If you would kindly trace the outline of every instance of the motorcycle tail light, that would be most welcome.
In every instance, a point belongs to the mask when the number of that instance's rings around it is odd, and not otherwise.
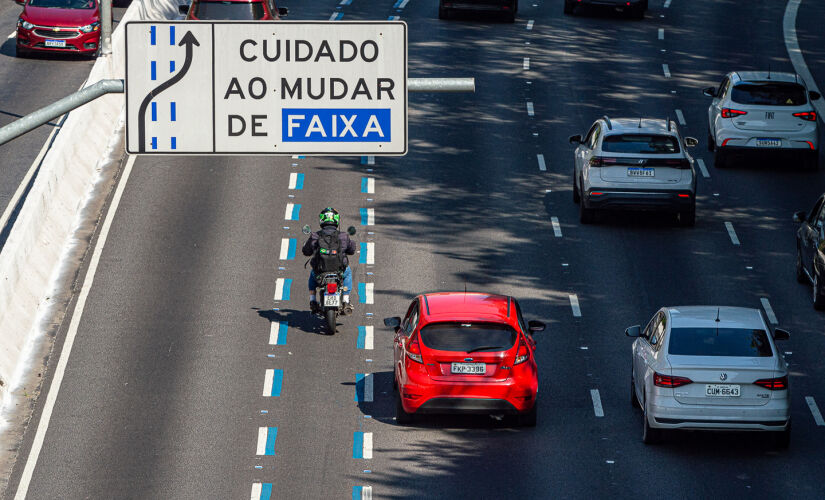
[[[328,283],[326,284],[326,288],[327,294],[333,294],[337,292],[337,283],[332,282],[334,283]]]

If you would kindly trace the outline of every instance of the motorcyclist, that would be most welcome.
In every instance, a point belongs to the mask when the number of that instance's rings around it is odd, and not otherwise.
[[[342,294],[343,310],[344,314],[351,314],[353,309],[350,303],[350,291],[352,287],[352,271],[348,264],[347,255],[354,255],[356,251],[355,243],[346,232],[338,231],[340,219],[339,213],[333,207],[326,207],[319,214],[319,219],[321,230],[311,233],[308,239],[302,247],[302,253],[306,256],[312,256],[312,269],[309,275],[308,284],[310,295],[310,309],[313,313],[319,311],[319,307],[316,294],[317,284],[315,271],[317,267],[319,240],[322,236],[337,236],[340,243],[340,266],[343,273]]]

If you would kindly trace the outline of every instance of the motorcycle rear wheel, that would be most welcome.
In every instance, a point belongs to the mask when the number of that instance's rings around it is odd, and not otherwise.
[[[337,323],[336,320],[336,310],[331,308],[326,310],[325,311],[325,317],[327,326],[327,330],[329,335],[334,335],[336,332]]]

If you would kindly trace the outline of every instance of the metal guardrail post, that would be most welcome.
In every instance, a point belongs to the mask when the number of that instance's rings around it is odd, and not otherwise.
[[[108,93],[124,93],[124,80],[110,79],[97,82],[23,117],[5,126],[0,129],[0,146],[80,106]]]
[[[475,92],[475,79],[471,77],[469,78],[407,78],[407,84],[408,92]]]
[[[112,53],[111,43],[112,25],[112,0],[101,0],[100,5],[101,31],[99,54],[104,56]]]

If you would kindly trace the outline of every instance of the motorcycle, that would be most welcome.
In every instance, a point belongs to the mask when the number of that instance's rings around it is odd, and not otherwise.
[[[315,276],[317,285],[320,290],[319,315],[325,318],[327,330],[329,335],[335,335],[337,326],[337,317],[344,314],[342,295],[343,272],[340,271],[336,272],[331,272],[321,273]],[[311,229],[309,225],[304,225],[301,231],[307,235],[311,233]],[[356,232],[355,227],[351,226],[347,230],[347,234],[354,235]],[[310,263],[311,258],[304,264]]]

